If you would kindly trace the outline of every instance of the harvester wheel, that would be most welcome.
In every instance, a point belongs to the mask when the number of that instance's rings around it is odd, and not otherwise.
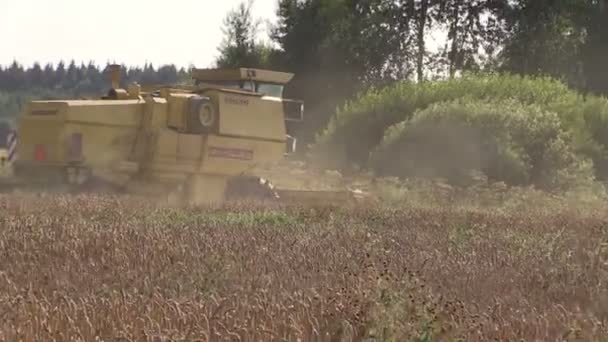
[[[216,118],[215,111],[213,107],[210,103],[206,103],[202,104],[199,110],[199,120],[201,125],[206,128],[210,128],[215,124]]]
[[[226,193],[226,200],[231,201],[275,201],[279,199],[278,193],[274,190],[274,186],[267,180],[259,177],[239,176],[230,179],[227,184]]]
[[[187,131],[192,134],[214,133],[217,130],[218,120],[217,112],[213,104],[211,103],[209,98],[201,96],[195,96],[190,101],[189,108],[186,120]]]

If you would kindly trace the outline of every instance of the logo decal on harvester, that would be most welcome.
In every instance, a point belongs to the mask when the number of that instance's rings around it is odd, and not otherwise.
[[[224,102],[227,104],[243,106],[247,106],[249,105],[249,101],[247,98],[239,97],[227,96],[224,98]]]
[[[242,160],[252,160],[254,153],[252,150],[238,149],[231,148],[209,147],[208,155],[211,157],[231,159]]]

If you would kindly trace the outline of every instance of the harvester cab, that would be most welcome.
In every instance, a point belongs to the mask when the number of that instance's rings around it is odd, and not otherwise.
[[[206,89],[219,88],[225,91],[233,90],[254,95],[264,101],[274,101],[282,103],[283,115],[283,120],[285,124],[287,148],[287,153],[294,153],[296,148],[295,129],[298,123],[304,121],[304,103],[301,101],[284,98],[284,90],[286,85],[290,82],[294,75],[289,73],[285,73],[265,70],[240,68],[231,70],[213,69],[197,69],[193,70],[193,77],[196,86],[202,89]],[[252,114],[255,120],[255,114]]]

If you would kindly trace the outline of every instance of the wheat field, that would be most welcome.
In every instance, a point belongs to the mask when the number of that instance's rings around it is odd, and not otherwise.
[[[167,208],[135,199],[88,195],[76,196],[51,195],[38,197],[0,196],[0,341],[479,341],[607,341],[608,331],[608,213],[555,210],[506,211],[438,207],[417,208],[259,207],[251,205],[228,205],[216,208]]]

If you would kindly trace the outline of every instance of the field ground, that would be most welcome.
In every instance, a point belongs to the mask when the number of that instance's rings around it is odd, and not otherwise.
[[[468,209],[440,207],[412,208],[262,208],[244,205],[218,208],[164,208],[139,201],[99,196],[65,197],[56,195],[49,197],[0,196],[0,341],[17,341],[107,341],[355,341],[520,341],[608,341],[608,210],[583,212],[558,208],[519,210]]]

